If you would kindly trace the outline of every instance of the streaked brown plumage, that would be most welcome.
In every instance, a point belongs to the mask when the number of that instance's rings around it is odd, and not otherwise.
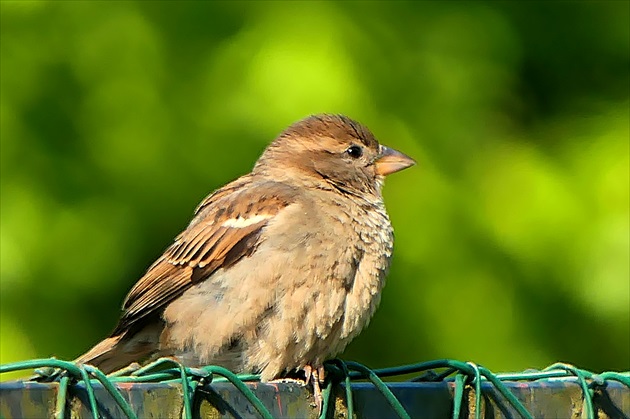
[[[342,351],[369,321],[379,302],[392,251],[393,233],[382,199],[381,190],[384,176],[412,165],[413,160],[396,151],[381,146],[367,128],[344,116],[318,115],[302,120],[289,127],[266,149],[252,171],[211,194],[199,206],[191,223],[130,291],[124,303],[122,316],[112,335],[76,360],[81,363],[88,363],[110,372],[134,362],[162,356],[174,356],[187,365],[220,364],[234,371],[260,373],[263,380],[270,380],[292,370],[317,371],[326,359]]]

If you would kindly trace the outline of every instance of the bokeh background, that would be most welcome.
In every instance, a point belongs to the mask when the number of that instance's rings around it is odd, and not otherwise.
[[[317,112],[344,113],[367,124],[382,142],[415,157],[419,165],[389,178],[384,193],[397,236],[393,265],[380,309],[369,326],[343,356],[377,367],[441,358],[472,360],[498,372],[542,367],[560,360],[593,370],[630,370],[629,128],[630,6],[626,1],[488,2],[149,2],[51,2],[1,1],[0,45],[1,189],[0,351],[2,363],[36,357],[74,358],[113,329],[125,293],[188,222],[197,203],[212,190],[248,171],[268,142],[293,121]]]

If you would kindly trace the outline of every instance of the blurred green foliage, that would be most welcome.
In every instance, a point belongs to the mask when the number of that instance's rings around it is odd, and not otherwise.
[[[367,124],[383,142],[416,157],[419,166],[389,178],[384,192],[397,237],[393,266],[379,311],[370,326],[343,355],[377,367],[445,357],[474,361],[496,370],[520,370],[562,360],[593,370],[630,370],[629,173],[629,3],[624,1],[528,2],[82,2],[2,1],[1,6],[1,305],[1,362],[53,355],[70,360],[108,334],[115,324],[124,294],[187,223],[195,206],[209,192],[249,170],[267,143],[288,124],[309,114],[323,112],[344,113]]]

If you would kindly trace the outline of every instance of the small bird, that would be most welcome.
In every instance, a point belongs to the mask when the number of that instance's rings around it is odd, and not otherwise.
[[[291,372],[304,371],[307,382],[311,382],[321,407],[319,384],[323,377],[323,362],[341,352],[368,323],[379,303],[393,250],[393,231],[381,194],[384,177],[416,164],[410,157],[380,144],[366,127],[345,116],[322,114],[308,117],[290,126],[267,147],[251,172],[218,189],[202,201],[189,225],[133,287],[124,301],[120,320],[111,335],[78,358],[76,362],[95,366],[108,373],[134,363],[168,355],[189,366],[220,365],[238,373],[259,373],[263,382]]]

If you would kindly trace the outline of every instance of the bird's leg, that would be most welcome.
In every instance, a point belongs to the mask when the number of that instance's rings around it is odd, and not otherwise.
[[[312,375],[313,369],[310,365],[306,365],[303,369],[305,376],[305,382],[308,383],[310,382]]]
[[[325,369],[323,365],[321,366],[319,366],[317,370],[318,374],[319,381],[323,384],[325,379]]]
[[[311,365],[306,365],[303,369],[305,376],[305,380],[307,383],[310,381],[313,387],[313,391],[316,405],[318,409],[318,415],[321,415],[323,404],[323,398],[320,383],[323,383],[325,371],[322,365],[314,369]]]

